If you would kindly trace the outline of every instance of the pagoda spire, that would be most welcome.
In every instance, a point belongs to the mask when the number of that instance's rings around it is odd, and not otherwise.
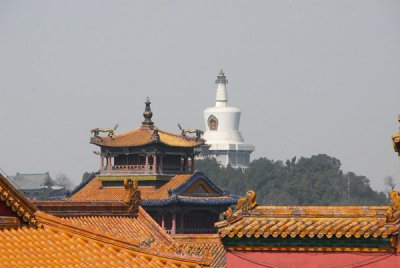
[[[221,69],[218,76],[217,75],[217,80],[214,82],[217,84],[216,95],[216,107],[225,107],[228,100],[228,96],[227,92],[226,85],[228,82],[224,73],[222,69]]]
[[[150,104],[151,104],[149,97],[146,98],[145,106],[145,110],[143,114],[144,117],[144,121],[142,123],[142,127],[153,128],[154,126],[154,121],[153,123],[151,119],[153,115],[153,114],[151,110]]]

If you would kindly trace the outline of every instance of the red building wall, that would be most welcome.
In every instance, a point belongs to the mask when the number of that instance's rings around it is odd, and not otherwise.
[[[276,268],[288,267],[292,268],[309,267],[313,268],[328,267],[344,268],[369,267],[400,268],[400,255],[384,253],[299,253],[277,252],[264,252],[238,251],[236,252],[227,252],[227,268],[263,268],[267,267]]]

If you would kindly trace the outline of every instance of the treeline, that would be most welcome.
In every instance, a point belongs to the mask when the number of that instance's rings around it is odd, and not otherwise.
[[[257,194],[257,203],[264,205],[388,205],[389,201],[385,193],[372,190],[369,183],[369,179],[364,176],[357,175],[352,172],[344,173],[341,169],[341,164],[339,160],[324,154],[320,154],[309,158],[303,157],[299,159],[294,158],[285,162],[270,160],[266,158],[260,158],[252,161],[248,169],[244,171],[230,167],[225,168],[219,167],[218,163],[213,159],[197,160],[195,163],[196,170],[201,171],[207,175],[211,180],[224,190],[228,191],[232,194],[243,195],[249,189],[255,190]]]

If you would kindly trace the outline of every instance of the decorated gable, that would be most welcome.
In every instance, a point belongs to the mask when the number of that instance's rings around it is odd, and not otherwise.
[[[185,182],[174,190],[173,192],[178,195],[185,196],[221,196],[226,195],[225,193],[201,172],[196,172]]]

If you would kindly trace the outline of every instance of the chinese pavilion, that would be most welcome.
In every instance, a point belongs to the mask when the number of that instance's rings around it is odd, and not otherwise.
[[[98,202],[81,202],[39,201],[35,205],[21,193],[7,180],[5,175],[0,172],[0,236],[2,243],[0,243],[0,266],[9,268],[30,267],[163,267],[199,268],[204,267],[211,267],[211,263],[219,264],[212,261],[210,253],[211,247],[197,243],[190,247],[177,243],[163,231],[141,207],[137,202],[137,188],[127,187],[127,196],[130,201]]]
[[[89,142],[100,147],[98,154],[100,159],[100,171],[98,175],[72,193],[68,200],[73,201],[110,201],[123,200],[125,196],[125,189],[123,183],[125,179],[136,180],[141,194],[141,205],[162,227],[172,234],[187,233],[215,233],[214,223],[219,220],[219,214],[238,199],[224,192],[202,173],[193,170],[194,163],[195,149],[205,143],[200,136],[190,137],[185,133],[190,132],[183,129],[181,135],[169,133],[156,128],[152,119],[151,103],[148,99],[145,104],[144,120],[139,128],[120,134],[115,134],[113,129],[93,129],[94,136]],[[99,132],[108,132],[108,136],[99,136]]]

